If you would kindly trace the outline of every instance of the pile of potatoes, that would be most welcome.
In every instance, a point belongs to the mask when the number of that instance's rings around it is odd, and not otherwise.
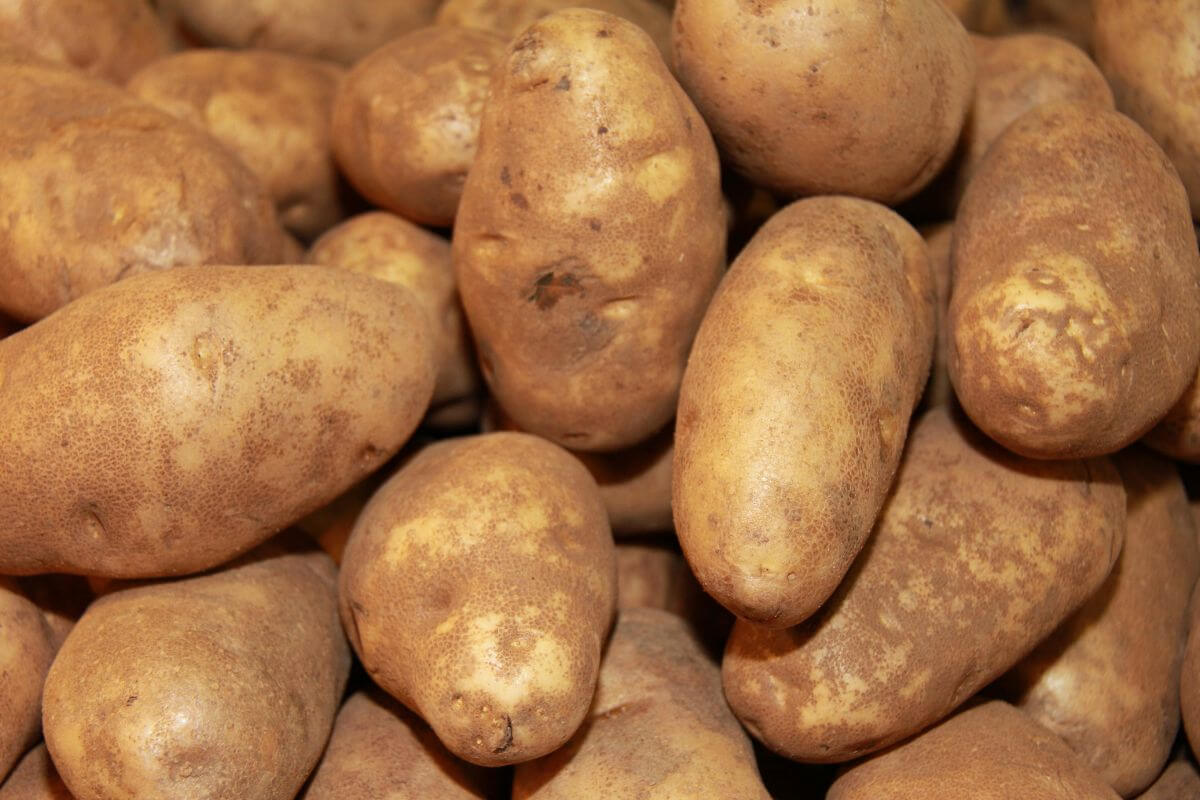
[[[0,800],[808,800],[1200,798],[1200,412],[1200,0],[8,0],[0,11]]]

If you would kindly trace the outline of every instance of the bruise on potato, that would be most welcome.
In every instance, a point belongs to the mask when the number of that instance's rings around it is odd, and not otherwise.
[[[896,471],[912,411],[927,378],[934,337],[934,294],[927,251],[919,235],[895,213],[870,201],[851,198],[814,198],[793,203],[770,220],[738,257],[707,312],[691,353],[678,404],[673,481],[673,509],[678,536],[692,569],[705,589],[732,612],[756,623],[778,628],[795,625],[816,611],[838,585],[869,534]]]
[[[512,800],[569,800],[593,796],[602,787],[604,797],[646,800],[703,800],[727,798],[770,800],[757,769],[751,742],[723,701],[719,669],[702,650],[681,619],[659,609],[641,608],[621,612],[603,660],[596,695],[586,722],[570,742],[546,757],[516,767]]]
[[[23,753],[36,741],[40,728],[40,714],[42,687],[56,650],[53,632],[39,607],[31,601],[13,579],[0,576],[0,676],[4,680],[0,685],[0,779],[4,776]]]
[[[755,736],[780,754],[805,762],[840,762],[878,750],[932,725],[1016,663],[1100,588],[1118,555],[1125,526],[1125,496],[1117,472],[1106,459],[1034,462],[1004,451],[942,407],[930,411],[914,426],[894,487],[867,548],[821,613],[794,629],[771,630],[737,622],[722,663],[725,693],[734,711]]]
[[[496,72],[481,126],[479,151],[465,187],[452,242],[458,283],[488,385],[506,413],[521,427],[576,451],[611,451],[631,446],[660,431],[673,415],[688,347],[724,268],[725,224],[716,151],[703,122],[641,29],[617,16],[574,8],[542,18],[513,42]]]
[[[591,702],[603,643],[614,610],[616,573],[611,534],[594,481],[577,461],[560,448],[535,436],[517,433],[498,433],[441,441],[420,451],[378,491],[359,518],[344,554],[341,576],[342,619],[356,652],[374,681],[425,719],[453,754],[486,767],[534,759],[562,745],[577,730]]]
[[[1200,258],[1183,188],[1167,157],[1131,119],[1094,104],[1076,102],[1039,105],[1010,125],[989,150],[968,187],[956,221],[950,323],[950,370],[957,397],[974,422],[996,441],[1021,454],[1038,458],[1082,457],[1113,452],[1139,438],[1169,411],[1194,377],[1200,355]]]
[[[1185,757],[1170,763],[1153,784],[1138,796],[1138,800],[1194,800],[1200,796],[1200,773],[1194,763]],[[0,793],[0,800],[4,800],[2,793]]]
[[[61,780],[44,744],[39,744],[22,757],[10,775],[0,785],[0,800],[76,800]]]
[[[433,345],[424,315],[405,289],[347,271],[316,267],[214,267],[178,268],[134,277],[90,295],[0,343],[0,464],[0,573],[64,572],[120,577],[149,577],[198,571],[225,562],[326,503],[387,460],[407,440],[427,406],[434,380]]]

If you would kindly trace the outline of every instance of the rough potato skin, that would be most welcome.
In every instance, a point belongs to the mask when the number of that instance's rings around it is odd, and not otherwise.
[[[1012,800],[1016,798],[1053,798],[1057,800],[1115,800],[1119,796],[1060,740],[1013,707],[999,700],[976,705],[954,716],[925,733],[848,769],[834,782],[826,800],[908,800],[913,797],[928,800]]]
[[[956,222],[950,323],[950,372],[957,396],[968,414],[988,435],[1013,451],[1035,458],[1083,457],[1114,452],[1140,437],[1169,411],[1193,379],[1200,356],[1200,257],[1184,190],[1172,165],[1150,137],[1126,116],[1090,103],[1053,103],[1036,107],[1013,123],[991,147],[967,189]]]
[[[674,12],[673,47],[677,75],[707,121],[729,165],[758,184],[788,195],[848,194],[893,204],[912,196],[938,173],[954,150],[971,98],[975,67],[967,33],[957,18],[938,0],[774,0],[760,3],[743,0],[678,0]]]
[[[336,497],[399,450],[426,410],[434,379],[433,343],[424,315],[405,289],[341,270],[313,267],[212,267],[178,268],[131,278],[81,299],[54,315],[0,342],[0,462],[8,465],[0,474],[0,573],[64,572],[119,577],[149,577],[194,572],[223,563]]]
[[[316,764],[327,741],[350,669],[350,654],[339,623],[336,602],[336,569],[330,559],[297,536],[269,543],[217,573],[114,591],[93,603],[67,639],[46,678],[43,713],[46,744],[64,782],[78,800],[223,800],[227,798],[291,800]]]
[[[1138,796],[1138,800],[1194,800],[1200,796],[1200,773],[1192,762],[1185,759],[1180,759],[1169,764],[1162,774],[1145,792]],[[0,800],[4,800],[1,792]]]
[[[614,611],[616,578],[612,538],[594,481],[571,455],[539,437],[517,433],[496,433],[439,442],[420,451],[378,491],[359,518],[344,553],[341,576],[341,614],[355,651],[376,683],[423,717],[453,754],[482,766],[498,766],[537,758],[561,746],[579,727],[591,702],[603,644]]]
[[[453,239],[455,267],[462,299],[477,345],[485,379],[506,413],[522,428],[578,451],[610,451],[632,446],[662,429],[674,413],[687,350],[724,268],[725,227],[716,151],[703,122],[640,28],[616,16],[574,8],[542,18],[513,42],[496,72],[481,126],[479,151],[463,192]]]
[[[687,560],[706,591],[739,617],[774,628],[792,627],[813,614],[837,587],[872,529],[901,457],[910,414],[926,382],[934,339],[935,301],[927,250],[918,233],[893,212],[868,200],[835,197],[800,200],[775,215],[738,256],[707,312],[692,351],[680,395],[673,476],[673,507],[677,532]]]
[[[59,776],[44,744],[39,744],[25,755],[18,763],[6,780],[0,786],[0,800],[75,800]]]
[[[1125,522],[1125,496],[1117,473],[1108,460],[1038,462],[1009,454],[941,407],[929,411],[914,427],[894,488],[868,546],[822,613],[796,628],[776,631],[737,622],[722,664],[726,697],[744,724],[768,747],[796,761],[839,762],[873,752],[914,734],[942,718],[1020,660],[1100,587],[1120,551]]]
[[[1181,671],[1181,709],[1183,724],[1193,754],[1200,753],[1200,583],[1191,600],[1191,617],[1189,634]]]
[[[639,608],[621,612],[605,655],[594,702],[585,725],[566,746],[544,758],[516,767],[512,800],[571,800],[593,796],[601,786],[605,797],[647,800],[707,800],[711,798],[770,800],[758,772],[751,743],[722,698],[719,668],[706,656],[682,620],[660,609]]]
[[[0,675],[4,679],[0,693],[0,777],[4,776],[27,748],[36,741],[40,727],[40,704],[43,681],[53,659],[56,648],[52,632],[43,614],[11,578],[0,577]]]

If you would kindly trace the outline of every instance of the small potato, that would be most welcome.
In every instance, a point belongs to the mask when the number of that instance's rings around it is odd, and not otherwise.
[[[44,744],[39,744],[22,758],[7,779],[0,783],[0,800],[75,800],[59,776]]]
[[[921,230],[929,251],[931,270],[936,297],[937,330],[929,379],[921,403],[927,407],[950,404],[954,402],[953,388],[950,382],[947,364],[948,341],[947,319],[951,285],[951,254],[954,222],[945,222]]]
[[[1144,792],[1136,797],[1140,800],[1195,800],[1200,797],[1200,773],[1195,764],[1185,758],[1171,762],[1154,783]],[[2,792],[0,794],[0,800],[4,800]]]
[[[1013,123],[992,145],[968,187],[956,221],[950,320],[950,371],[957,397],[974,422],[995,440],[1017,453],[1037,458],[1083,457],[1114,452],[1139,438],[1170,410],[1195,376],[1200,355],[1200,257],[1184,190],[1173,167],[1152,139],[1127,117],[1091,103],[1055,103],[1038,106]]]
[[[934,338],[934,292],[927,251],[919,235],[894,212],[869,201],[852,198],[813,198],[793,203],[770,220],[740,254],[708,310],[693,347],[680,395],[673,479],[673,512],[680,542],[697,579],[714,598],[742,618],[777,629],[796,625],[817,610],[838,586],[870,532],[896,472],[912,410],[927,379]]]
[[[0,779],[4,776],[23,753],[36,741],[40,728],[40,706],[43,682],[53,660],[56,648],[52,632],[43,614],[11,578],[0,577],[0,675],[3,679],[0,689]]]
[[[768,747],[790,758],[807,762],[841,762],[884,748],[935,723],[1019,661],[1101,587],[1119,553],[1125,525],[1125,497],[1118,474],[1107,459],[1037,462],[1007,453],[941,407],[929,411],[914,427],[892,492],[870,542],[821,614],[793,629],[770,630],[739,621],[735,626],[722,665],[726,697],[741,721]]]
[[[517,433],[498,433],[441,441],[420,451],[380,489],[360,516],[345,550],[341,575],[341,615],[355,650],[374,681],[425,719],[453,754],[486,767],[536,759],[561,746],[582,723],[593,695],[602,646],[614,611],[616,574],[612,539],[596,485],[583,467],[565,451],[538,437]]]
[[[176,269],[137,276],[82,298],[46,320],[0,342],[0,464],[0,574],[60,572],[118,577],[151,577],[199,571],[227,561],[336,497],[399,450],[426,411],[434,380],[433,343],[424,314],[405,289],[347,271],[316,267],[212,267]]]

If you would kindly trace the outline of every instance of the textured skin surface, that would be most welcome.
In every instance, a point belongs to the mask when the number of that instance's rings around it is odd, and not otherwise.
[[[673,43],[676,72],[704,116],[730,165],[756,183],[789,195],[848,194],[892,204],[912,196],[937,174],[954,150],[971,98],[975,67],[968,35],[958,19],[938,0],[753,0],[678,0],[674,16]]]
[[[972,419],[991,437],[1016,452],[1036,458],[1082,457],[1113,452],[1139,438],[1170,410],[1195,376],[1200,350],[1200,257],[1184,190],[1172,165],[1149,136],[1122,114],[1087,103],[1053,103],[1037,107],[1010,125],[991,147],[966,191],[956,222],[950,325],[951,335],[950,372],[958,398]]]
[[[1200,773],[1192,762],[1187,760],[1178,760],[1168,765],[1162,774],[1145,792],[1138,796],[1138,800],[1195,800],[1200,797]],[[0,800],[4,797],[0,792]]]
[[[929,407],[949,404],[955,402],[953,387],[950,382],[947,364],[948,340],[947,323],[948,309],[951,287],[951,254],[954,222],[945,222],[921,230],[929,252],[931,270],[936,297],[936,319],[937,329],[929,380],[922,398],[922,405]]]
[[[1188,639],[1181,671],[1181,711],[1184,728],[1193,754],[1200,754],[1200,583],[1191,599],[1191,619]]]
[[[700,116],[670,74],[647,36],[631,22],[599,12],[574,8],[545,17],[515,40],[497,71],[481,126],[479,151],[463,192],[453,243],[458,284],[488,384],[504,410],[522,428],[576,450],[616,450],[636,444],[660,430],[673,416],[688,348],[724,267],[725,223],[716,150]]]
[[[76,800],[63,783],[51,760],[44,744],[40,744],[22,758],[9,776],[0,786],[0,800]]]
[[[868,546],[820,615],[793,629],[773,631],[737,622],[722,664],[726,697],[744,724],[770,748],[797,761],[840,762],[884,748],[933,724],[1019,661],[1101,586],[1118,555],[1125,526],[1125,498],[1118,474],[1107,460],[1044,462],[1025,460],[1003,450],[941,408],[932,409],[914,427],[894,488]]]
[[[848,198],[814,198],[794,203],[774,216],[739,255],[707,312],[691,354],[680,396],[673,480],[673,509],[678,536],[691,567],[706,590],[738,616],[779,629],[795,625],[813,613],[833,592],[871,531],[900,459],[911,412],[927,380],[934,337],[934,291],[926,247],[917,233],[895,213],[870,201]]]
[[[6,774],[25,750],[36,741],[40,727],[40,702],[43,682],[55,653],[54,635],[40,610],[12,579],[0,577],[0,692],[0,779]]]
[[[719,670],[689,633],[683,621],[661,609],[624,610],[619,617],[605,655],[594,703],[583,727],[565,747],[542,759],[517,766],[512,800],[569,800],[598,796],[644,800],[708,800],[712,798],[770,800],[758,772],[751,743],[722,698]]]
[[[496,433],[439,442],[423,449],[380,489],[360,516],[344,553],[341,577],[341,616],[356,652],[374,681],[426,720],[453,754],[483,766],[497,766],[536,758],[562,745],[581,724],[593,695],[602,647],[615,608],[616,574],[612,538],[594,481],[571,455],[540,438],[518,433]]]
[[[8,465],[0,475],[0,573],[65,572],[122,577],[147,577],[198,571],[225,562],[335,497],[399,450],[427,408],[434,381],[433,342],[423,313],[405,289],[341,270],[313,267],[215,267],[178,268],[131,278],[89,296],[0,343],[0,462]]]
[[[922,735],[855,766],[836,779],[826,800],[1012,800],[1019,798],[1066,800],[1116,800],[1117,794],[1057,737],[1045,730],[1015,708],[997,700],[965,710]]]

